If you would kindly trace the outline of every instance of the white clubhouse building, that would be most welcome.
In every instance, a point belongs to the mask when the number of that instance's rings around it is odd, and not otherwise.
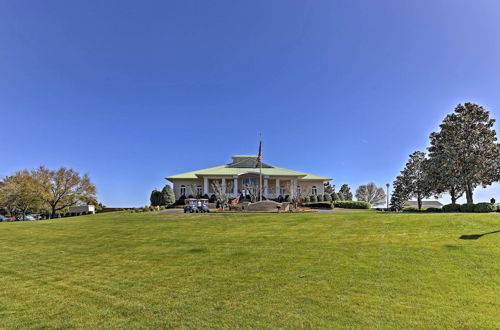
[[[245,189],[250,186],[255,187],[259,185],[260,168],[256,168],[257,156],[251,155],[237,155],[232,157],[232,162],[228,164],[184,173],[167,177],[166,179],[173,183],[173,187],[176,198],[193,196],[193,197],[205,195],[211,196],[214,193],[213,188],[215,181],[232,198],[236,197],[241,194],[245,194]],[[318,195],[324,193],[324,183],[329,182],[330,178],[315,175],[277,167],[262,163],[263,197],[272,199],[280,196],[293,195],[299,193],[303,195]]]

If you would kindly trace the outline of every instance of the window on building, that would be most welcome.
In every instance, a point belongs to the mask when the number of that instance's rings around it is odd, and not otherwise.
[[[312,189],[312,194],[315,195],[319,194],[318,193],[317,188],[316,186],[312,186],[311,191]]]
[[[280,186],[279,191],[279,195],[284,196],[285,196],[285,188],[284,186]]]
[[[203,191],[202,192],[202,187],[203,186],[199,185],[197,187],[197,192],[198,196],[201,196]]]
[[[243,178],[242,182],[243,184],[243,186],[253,186],[253,187],[257,186],[257,178],[251,177],[246,177],[248,178]]]
[[[301,189],[300,185],[297,185],[297,194],[299,197],[301,193]]]
[[[181,185],[180,188],[180,195],[182,196],[186,194],[186,187],[185,185]]]

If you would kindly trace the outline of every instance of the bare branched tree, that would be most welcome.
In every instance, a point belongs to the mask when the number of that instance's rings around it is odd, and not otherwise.
[[[232,182],[226,182],[225,189],[224,188],[224,187],[220,181],[217,180],[212,182],[211,186],[217,200],[221,202],[223,210],[226,204],[228,204],[231,191],[233,186]]]
[[[244,185],[243,184],[244,195],[245,195],[249,196],[252,203],[257,201],[257,199],[259,195],[259,188],[258,184],[253,184],[255,183],[251,182]]]
[[[373,182],[368,184],[359,186],[356,191],[355,195],[358,201],[365,201],[370,203],[374,205],[379,205],[384,203],[386,199],[386,195],[384,189],[380,187],[377,187]]]
[[[192,183],[186,185],[186,190],[187,196],[193,196],[193,198],[197,198],[201,197],[202,193],[200,193],[198,187],[201,185],[198,183]]]

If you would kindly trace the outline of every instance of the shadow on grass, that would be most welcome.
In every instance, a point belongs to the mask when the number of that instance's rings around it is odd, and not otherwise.
[[[491,234],[498,233],[500,232],[500,230],[496,230],[498,231],[494,231],[481,234],[463,235],[459,237],[459,239],[468,240],[476,240],[483,236]]]
[[[200,253],[208,251],[204,248],[194,248],[189,250],[188,251],[188,252],[195,253]]]

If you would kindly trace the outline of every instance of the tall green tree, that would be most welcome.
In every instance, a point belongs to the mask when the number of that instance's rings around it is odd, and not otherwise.
[[[403,177],[401,175],[397,177],[393,183],[393,192],[391,196],[391,198],[390,205],[393,210],[397,211],[401,211],[404,207],[405,202],[409,200],[410,196],[410,194],[408,191],[407,187],[405,186]]]
[[[150,198],[150,202],[151,206],[160,206],[165,205],[163,194],[159,191],[160,190],[155,189],[151,192]]]
[[[421,210],[423,198],[429,197],[431,194],[431,189],[425,169],[426,158],[424,153],[420,151],[416,151],[409,156],[409,159],[401,173],[393,184],[395,191],[398,187],[398,198],[403,197],[409,199],[416,198],[418,207]],[[402,203],[399,199],[398,203]]]
[[[465,192],[467,203],[473,203],[473,190],[478,186],[485,187],[500,180],[500,146],[497,142],[496,132],[493,128],[495,121],[482,106],[472,103],[458,104],[453,113],[446,116],[440,126],[440,131],[432,133],[430,137],[431,145],[428,149],[430,158],[429,173],[434,190],[438,192],[449,192],[454,203]]]
[[[328,182],[324,184],[324,194],[328,194],[330,195],[334,193],[335,189],[335,185],[333,185],[329,182]]]
[[[347,200],[352,201],[353,199],[353,195],[350,190],[350,188],[348,184],[343,184],[340,189],[339,192],[340,194],[341,192],[345,199],[343,200]]]
[[[175,195],[174,191],[171,186],[167,184],[167,185],[164,186],[161,192],[163,196],[164,204],[168,206],[174,204],[176,201]]]

